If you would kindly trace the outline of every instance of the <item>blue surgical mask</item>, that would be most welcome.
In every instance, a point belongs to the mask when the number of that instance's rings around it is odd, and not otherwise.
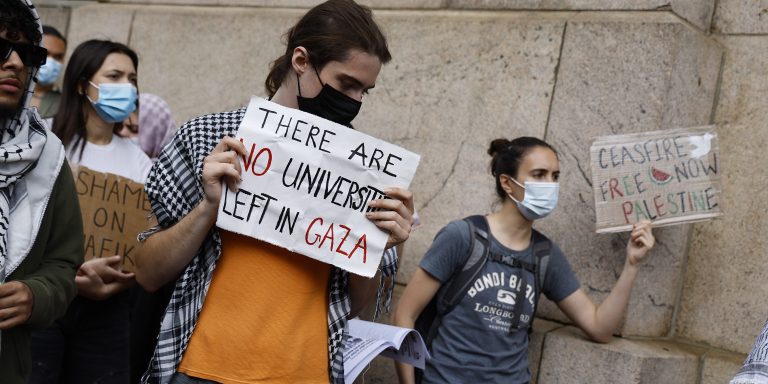
[[[534,182],[526,181],[524,186],[512,178],[509,179],[525,190],[523,201],[517,201],[511,194],[507,194],[517,205],[519,211],[525,218],[531,221],[545,217],[551,213],[557,205],[559,192],[559,183],[553,182]]]
[[[50,57],[48,57],[44,65],[41,66],[37,74],[37,83],[45,86],[53,84],[57,79],[60,74],[63,64],[60,62]]]
[[[88,97],[97,113],[105,122],[112,123],[116,123],[124,121],[136,108],[137,90],[133,84],[129,83],[103,83],[99,85],[90,82],[90,84],[99,90],[99,97],[97,101],[93,101]]]

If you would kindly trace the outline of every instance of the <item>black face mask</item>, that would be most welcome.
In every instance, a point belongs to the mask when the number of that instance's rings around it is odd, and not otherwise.
[[[301,92],[297,73],[298,94],[297,98],[299,109],[303,111],[351,128],[351,122],[357,115],[361,107],[362,103],[346,95],[327,84],[323,84],[316,70],[315,71],[318,79],[323,86],[319,94],[313,98],[306,98],[301,96]]]

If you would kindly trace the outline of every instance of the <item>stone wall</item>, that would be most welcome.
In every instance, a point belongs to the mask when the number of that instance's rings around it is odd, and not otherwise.
[[[762,151],[768,140],[768,5],[768,1],[710,0],[367,0],[388,36],[394,59],[383,70],[356,123],[357,128],[422,154],[422,161],[412,188],[424,224],[407,243],[397,282],[405,285],[437,231],[452,219],[492,210],[495,199],[485,151],[491,138],[532,135],[544,138],[559,148],[562,172],[561,203],[555,214],[537,224],[565,250],[588,295],[597,302],[606,297],[623,266],[626,235],[595,235],[588,150],[594,136],[717,123],[724,171],[722,204],[725,214],[723,220],[656,229],[657,247],[640,272],[631,297],[627,316],[615,341],[601,346],[587,341],[550,302],[543,302],[537,327],[531,345],[532,368],[540,383],[580,382],[723,383],[732,377],[768,314],[762,293],[768,291],[768,255],[766,214],[759,202],[768,200],[768,173]],[[108,38],[130,44],[140,53],[140,90],[161,95],[169,102],[179,123],[198,115],[243,106],[251,94],[264,95],[263,83],[270,61],[282,52],[281,35],[315,0],[126,0],[105,2],[38,2],[43,19],[67,32],[71,48],[89,38]],[[391,361],[377,360],[366,375],[366,382],[394,382]]]

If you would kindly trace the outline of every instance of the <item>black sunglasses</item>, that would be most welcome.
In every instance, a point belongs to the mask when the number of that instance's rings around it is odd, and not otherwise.
[[[28,43],[19,43],[0,38],[0,58],[4,61],[8,60],[12,52],[14,51],[18,54],[25,66],[32,67],[40,67],[46,62],[47,56],[47,50],[42,47]]]

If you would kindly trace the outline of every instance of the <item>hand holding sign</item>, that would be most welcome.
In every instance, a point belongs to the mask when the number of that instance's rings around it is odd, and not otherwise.
[[[369,205],[370,208],[382,209],[382,211],[374,211],[366,213],[366,217],[373,221],[379,228],[390,233],[386,246],[388,248],[395,246],[407,240],[410,234],[413,220],[413,196],[410,191],[402,188],[392,188],[385,191],[386,195],[393,199],[381,199],[372,201]]]
[[[630,265],[635,266],[642,262],[647,258],[648,252],[652,249],[655,244],[655,238],[652,232],[652,223],[646,219],[633,225],[629,240],[627,244],[627,261]]]
[[[247,156],[244,145],[239,141],[227,136],[223,138],[203,161],[202,174],[202,180],[205,197],[205,201],[208,202],[212,209],[218,206],[221,199],[222,191],[222,181],[228,185],[230,190],[236,190],[238,185],[241,180],[241,168],[239,160],[239,156]]]

